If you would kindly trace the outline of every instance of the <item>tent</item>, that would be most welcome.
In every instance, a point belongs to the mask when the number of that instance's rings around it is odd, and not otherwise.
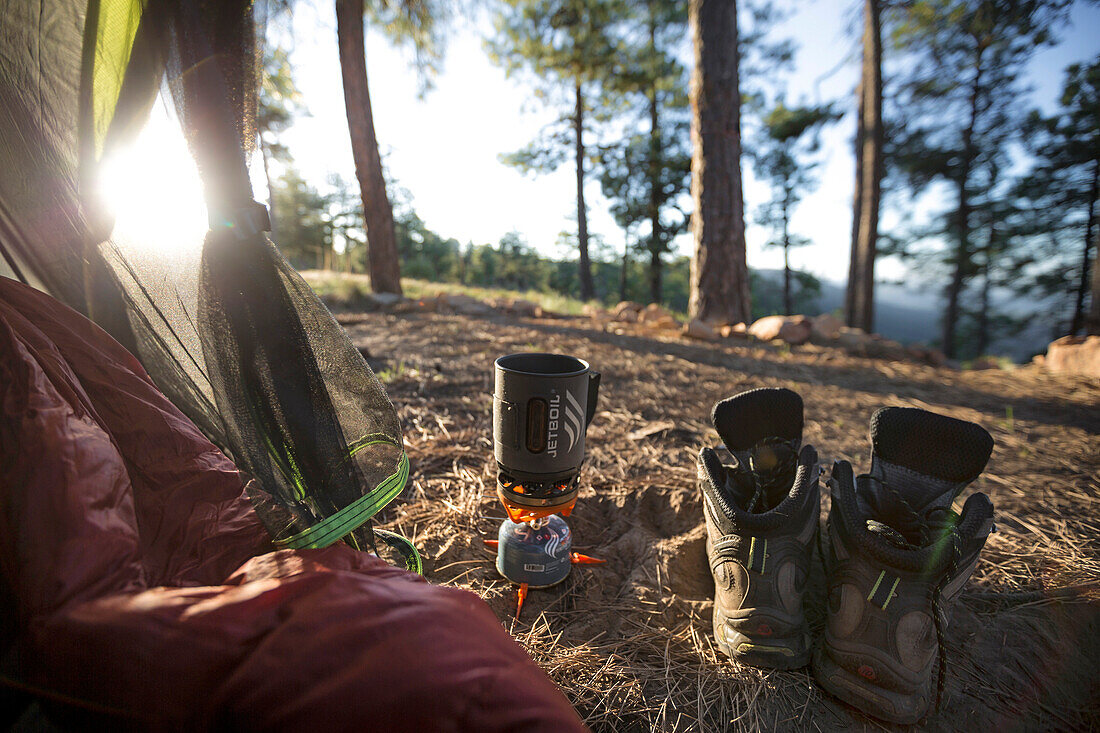
[[[241,0],[10,0],[0,23],[0,604],[0,687],[16,716],[35,700],[58,722],[85,726],[91,719],[143,728],[279,727],[316,724],[414,729],[578,728],[580,724],[562,696],[505,632],[482,602],[467,592],[430,586],[417,577],[421,561],[409,540],[371,528],[370,519],[402,491],[409,473],[397,415],[380,384],[334,319],[266,237],[266,210],[253,199],[246,162],[253,145],[257,80],[254,8]],[[111,241],[112,221],[96,190],[98,172],[114,151],[134,137],[166,82],[203,182],[211,226],[196,261],[136,256]],[[381,542],[396,549],[406,569],[393,568],[368,552]]]

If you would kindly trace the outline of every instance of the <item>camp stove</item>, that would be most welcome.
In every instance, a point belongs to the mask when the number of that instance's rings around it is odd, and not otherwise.
[[[499,529],[497,540],[485,540],[487,546],[497,551],[496,566],[502,576],[519,585],[516,616],[520,614],[529,589],[550,587],[567,578],[573,564],[591,564],[605,562],[572,551],[572,533],[564,518],[570,515],[576,503],[586,430],[595,412],[600,375],[585,362],[569,356],[553,354],[514,354],[496,359],[494,402],[494,451],[498,466],[497,494],[508,515]]]

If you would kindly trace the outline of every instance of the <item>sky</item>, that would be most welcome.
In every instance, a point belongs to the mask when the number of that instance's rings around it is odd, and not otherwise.
[[[500,162],[499,155],[522,148],[557,112],[539,105],[521,79],[509,79],[485,54],[482,37],[489,24],[486,19],[458,19],[449,33],[443,66],[431,90],[421,97],[409,50],[394,49],[377,31],[367,31],[367,66],[377,137],[391,176],[412,194],[413,207],[428,227],[442,236],[477,244],[494,243],[513,229],[546,256],[563,255],[556,243],[560,231],[576,231],[575,175],[569,163],[550,175],[528,176]],[[299,4],[289,27],[269,26],[269,41],[288,47],[302,101],[308,111],[281,138],[305,178],[321,189],[332,172],[355,181],[345,114],[332,3]],[[108,196],[130,209],[119,212],[119,232],[140,230],[143,221],[154,217],[163,227],[166,215],[174,218],[176,236],[203,226],[198,182],[164,105],[159,106],[142,138],[108,174]],[[858,79],[855,3],[830,0],[796,2],[793,16],[776,28],[775,35],[793,38],[798,47],[794,69],[766,82],[785,84],[789,101],[820,102],[838,100],[843,108],[854,106],[853,91]],[[832,281],[843,281],[847,275],[854,174],[852,152],[854,114],[848,109],[844,119],[822,132],[818,188],[806,197],[794,214],[791,230],[813,241],[792,253],[792,266]],[[1058,47],[1038,51],[1028,70],[1033,104],[1053,110],[1067,64],[1100,54],[1100,7],[1078,1]],[[756,268],[782,267],[782,250],[762,247],[769,233],[752,221],[756,208],[768,198],[766,188],[754,180],[747,161],[744,168],[749,266]],[[610,216],[596,180],[586,186],[590,230],[619,252],[624,236]],[[154,154],[175,179],[175,212],[157,211],[158,201],[134,202],[142,190],[153,190],[153,173],[140,168]],[[895,280],[904,274],[900,263],[883,262],[878,275]],[[681,236],[674,245],[679,253],[690,254],[691,236]],[[256,169],[257,198],[264,198],[260,172]],[[883,224],[888,227],[897,214],[886,211]]]

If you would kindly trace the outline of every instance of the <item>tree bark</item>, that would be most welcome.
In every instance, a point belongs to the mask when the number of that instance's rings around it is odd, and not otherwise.
[[[649,89],[649,101],[650,126],[648,166],[649,190],[649,216],[651,224],[650,248],[651,252],[650,270],[651,302],[659,304],[662,300],[662,235],[660,218],[661,172],[661,141],[656,81]],[[650,2],[648,20],[649,42],[650,55],[656,56],[656,24],[652,4]]]
[[[627,300],[629,259],[630,239],[629,230],[624,230],[624,246],[620,270],[619,293],[619,300],[622,302]]]
[[[987,353],[991,339],[989,315],[991,282],[990,277],[990,264],[987,260],[983,267],[982,279],[982,288],[980,294],[979,308],[977,329],[976,352],[973,356],[982,356]]]
[[[1083,326],[1089,334],[1100,332],[1100,306],[1097,301],[1096,289],[1100,282],[1093,273],[1093,290],[1089,321],[1094,321],[1087,325],[1085,314],[1084,303],[1089,287],[1090,261],[1090,252],[1094,244],[1092,232],[1096,221],[1096,201],[1100,191],[1100,159],[1094,162],[1093,173],[1082,253],[1081,274],[1077,291],[1074,314],[1070,334],[1077,335]],[[1094,262],[1093,269],[1100,269]]]
[[[979,45],[976,52],[975,71],[970,92],[970,107],[968,124],[963,133],[963,151],[957,183],[958,187],[958,206],[955,218],[956,247],[953,277],[946,291],[947,301],[943,326],[943,353],[949,358],[955,358],[957,349],[955,341],[961,296],[972,254],[970,250],[970,223],[971,205],[969,193],[969,178],[975,155],[973,137],[977,121],[983,58],[983,47]]]
[[[862,153],[864,144],[864,110],[863,79],[857,87],[858,109],[856,121],[856,131],[853,151],[855,163],[855,184],[853,196],[853,211],[851,235],[849,274],[847,284],[844,311],[846,324],[850,327],[856,327],[856,293],[862,280],[860,266],[859,247],[858,247],[861,218],[861,210],[864,176],[863,157]]]
[[[582,85],[578,79],[575,86],[576,104],[574,121],[576,169],[579,265],[580,297],[582,301],[595,299],[595,294],[588,249],[588,235],[586,205],[584,198],[584,187],[585,171],[584,167],[583,118],[584,111]]]
[[[364,0],[336,0],[337,33],[346,110],[357,179],[360,186],[367,239],[370,281],[374,291],[401,294],[400,265],[396,241],[392,207],[388,198],[373,121],[366,68],[364,28]]]
[[[987,352],[991,341],[990,324],[990,305],[993,241],[996,235],[995,228],[991,225],[990,232],[990,248],[986,255],[982,270],[982,287],[980,293],[977,332],[976,351],[975,356],[984,356]]]
[[[692,193],[694,204],[692,223],[694,250],[691,265],[691,287],[689,307],[691,317],[710,322],[738,323],[751,321],[749,281],[746,260],[744,209],[740,160],[740,108],[737,9],[734,0],[690,0],[689,11],[694,57],[691,85],[692,125]]]
[[[1093,267],[1091,290],[1091,304],[1089,314],[1085,323],[1085,332],[1089,335],[1100,335],[1100,262]],[[1100,227],[1096,227],[1096,232],[1093,238],[1093,247],[1100,253]]]
[[[860,84],[860,117],[857,134],[857,184],[853,241],[847,304],[847,320],[849,325],[871,332],[874,326],[874,268],[877,252],[879,214],[883,168],[884,129],[882,119],[882,81],[881,70],[882,58],[880,8],[879,0],[864,0],[864,21],[862,78]]]
[[[650,89],[649,107],[651,127],[650,134],[649,169],[650,189],[649,213],[651,224],[651,232],[650,247],[651,253],[650,270],[651,302],[660,304],[662,300],[662,262],[661,258],[662,242],[662,232],[660,218],[660,154],[661,146],[656,87]],[[651,24],[651,42],[655,31]]]
[[[791,315],[793,310],[791,291],[791,270],[789,262],[789,252],[790,246],[788,210],[789,212],[789,189],[785,196],[783,204],[783,221],[782,242],[784,258],[784,315]]]

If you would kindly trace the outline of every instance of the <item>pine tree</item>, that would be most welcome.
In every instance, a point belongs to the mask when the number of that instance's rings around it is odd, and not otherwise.
[[[601,176],[605,194],[614,201],[613,212],[621,226],[628,227],[646,220],[649,230],[639,244],[649,256],[650,301],[662,303],[662,257],[670,251],[671,240],[687,229],[688,218],[677,201],[689,190],[691,156],[687,144],[690,126],[687,71],[676,55],[687,28],[687,4],[682,0],[649,0],[634,6],[626,21],[623,33],[627,62],[625,72],[614,77],[615,85],[627,98],[627,130],[646,129],[629,135],[619,144],[623,151],[615,158],[619,166],[604,167]],[[630,177],[638,178],[637,185],[631,185]]]
[[[336,0],[337,33],[346,110],[357,177],[361,190],[368,245],[371,285],[375,292],[401,293],[400,264],[395,235],[393,210],[388,197],[374,125],[365,58],[364,0]],[[378,26],[396,43],[411,43],[417,52],[417,65],[422,70],[434,70],[434,61],[438,59],[437,21],[442,11],[438,4],[429,0],[401,0],[397,2],[372,4],[370,10]]]
[[[1091,323],[1086,306],[1091,281],[1097,283],[1094,251],[1098,248],[1098,190],[1100,186],[1100,60],[1099,56],[1090,65],[1074,64],[1067,68],[1058,112],[1049,118],[1036,111],[1032,112],[1024,129],[1024,138],[1037,163],[1018,185],[1017,193],[1023,202],[1021,216],[1032,240],[1051,245],[1046,253],[1045,268],[1035,264],[1031,280],[1038,285],[1055,274],[1077,275],[1060,283],[1062,292],[1072,291],[1073,304],[1068,333],[1100,333],[1100,299],[1094,291],[1091,297]],[[1069,245],[1075,238],[1079,243],[1076,249]]]
[[[883,152],[884,142],[881,19],[881,0],[864,0],[861,77],[858,92],[858,113],[855,143],[856,183],[853,204],[853,225],[849,275],[846,294],[845,315],[848,325],[869,332],[874,331],[874,266],[877,255],[881,183],[884,169]]]
[[[614,0],[503,0],[495,20],[496,35],[486,42],[491,56],[509,75],[523,74],[534,82],[535,93],[543,102],[560,110],[560,117],[535,140],[522,150],[502,158],[507,163],[536,174],[556,170],[571,154],[575,168],[578,265],[581,300],[595,298],[589,247],[589,236],[584,191],[589,153],[586,135],[602,111],[593,107],[601,98],[605,76],[617,61],[617,50],[612,39],[612,25],[623,12]]]
[[[811,243],[809,239],[792,233],[790,229],[791,216],[804,195],[817,185],[812,172],[818,162],[812,158],[818,147],[817,133],[823,125],[840,118],[829,105],[787,107],[781,99],[764,117],[762,129],[756,138],[751,156],[756,174],[767,182],[772,190],[772,199],[762,207],[758,216],[758,222],[775,230],[777,238],[768,242],[769,246],[782,247],[784,256],[784,312],[789,315],[793,312],[792,287],[792,270],[790,266],[790,249]]]
[[[275,203],[271,163],[274,159],[288,164],[291,158],[285,146],[279,142],[279,135],[291,126],[295,117],[307,113],[301,101],[301,95],[294,82],[289,55],[285,48],[275,47],[265,50],[263,60],[263,77],[260,86],[256,119],[257,137],[269,194],[268,205],[273,237],[278,242],[278,218]]]
[[[689,310],[691,317],[710,322],[739,323],[751,320],[749,281],[746,259],[744,208],[740,162],[741,100],[739,81],[739,41],[736,3],[731,0],[690,0],[689,12],[694,58],[691,86],[692,123],[692,179],[694,252],[692,257]]]
[[[1052,42],[1052,31],[1065,20],[1069,0],[918,0],[902,7],[894,37],[898,48],[908,54],[909,68],[902,81],[898,105],[905,119],[889,142],[887,160],[907,177],[914,191],[922,191],[934,182],[945,182],[953,192],[953,203],[931,235],[939,235],[947,244],[934,258],[949,273],[944,295],[942,349],[947,356],[956,357],[960,347],[958,336],[968,284],[980,273],[980,210],[1004,194],[997,171],[1005,170],[1024,91],[1021,79],[1023,67],[1037,49]]]
[[[271,196],[277,210],[281,212],[279,236],[277,243],[279,248],[295,267],[325,269],[331,264],[331,237],[324,218],[326,199],[311,185],[303,179],[301,174],[289,163],[284,169],[284,173],[273,182]]]

